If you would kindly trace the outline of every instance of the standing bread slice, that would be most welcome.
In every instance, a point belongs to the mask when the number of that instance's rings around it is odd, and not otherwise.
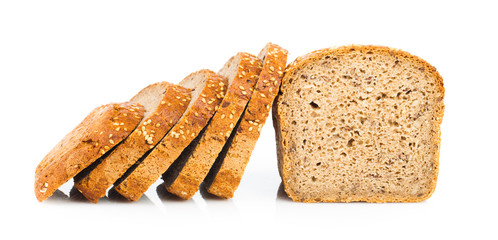
[[[260,131],[268,116],[274,99],[277,95],[286,65],[287,59],[287,51],[276,44],[268,43],[258,56],[263,62],[263,67],[254,91],[248,104],[243,116],[234,133],[219,155],[205,180],[205,186],[208,192],[214,195],[225,198],[232,198],[234,193],[240,182],[246,166],[250,158],[252,152],[260,135]]]
[[[201,132],[218,108],[219,103],[222,101],[227,83],[227,79],[209,70],[202,70],[191,74],[178,84],[185,88],[192,89],[190,102],[187,110],[176,124],[164,137],[161,141],[135,168],[129,170],[129,175],[125,174],[115,188],[118,193],[130,200],[137,201],[147,190],[170,166]]]
[[[216,158],[229,138],[232,132],[244,110],[251,96],[255,84],[261,71],[261,60],[247,53],[238,53],[227,62],[219,72],[219,74],[228,78],[229,84],[227,92],[221,104],[219,109],[213,117],[207,128],[197,144],[190,153],[182,154],[182,157],[176,160],[175,164],[163,175],[165,182],[165,186],[168,191],[184,199],[190,199],[198,190],[200,185],[209,171]]]
[[[35,183],[34,187],[36,196],[39,201],[43,201],[49,197],[63,184],[72,178],[99,158],[128,136],[139,123],[144,115],[144,107],[140,105],[127,102],[119,104],[109,104],[101,106],[95,109],[74,129],[65,136],[44,158],[36,168],[35,177]]]
[[[86,198],[95,203],[106,194],[106,190],[114,183],[136,162],[145,154],[156,145],[180,118],[188,106],[190,99],[190,89],[185,88],[165,82],[161,82],[150,85],[142,90],[129,101],[140,104],[144,106],[146,111],[145,116],[138,127],[108,156],[101,161],[97,166],[88,173],[79,181],[75,177],[75,186]]]

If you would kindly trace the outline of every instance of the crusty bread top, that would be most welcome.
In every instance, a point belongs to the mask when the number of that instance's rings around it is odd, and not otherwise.
[[[179,83],[186,88],[192,89],[190,102],[188,108],[177,123],[164,137],[161,141],[138,165],[128,176],[126,173],[122,180],[115,188],[118,193],[130,200],[137,201],[145,192],[169,167],[173,162],[182,152],[198,135],[208,122],[217,109],[225,93],[227,84],[227,79],[209,70],[203,70],[192,73]]]
[[[74,129],[65,136],[45,157],[36,168],[35,177],[35,194],[38,200],[42,201],[50,196],[63,184],[111,149],[130,134],[144,116],[144,108],[143,106],[127,102],[119,104],[109,104],[101,106],[95,109]]]
[[[208,192],[217,196],[225,198],[231,198],[238,186],[256,143],[259,137],[261,129],[267,118],[274,99],[278,92],[285,68],[287,59],[287,51],[276,44],[269,43],[261,51],[257,57],[263,62],[263,67],[253,93],[244,113],[240,121],[237,125],[230,139],[225,145],[222,151],[219,155],[205,180],[206,186]]]
[[[142,105],[146,108],[145,116],[139,125],[109,156],[93,164],[98,164],[93,169],[89,167],[80,173],[84,177],[81,179],[75,178],[75,187],[89,200],[95,203],[106,194],[106,190],[117,180],[141,157],[156,145],[178,120],[182,115],[186,109],[190,101],[190,89],[185,88],[166,82],[158,82],[150,85],[143,89],[129,101]]]
[[[286,192],[293,200],[306,202],[333,201],[347,202],[352,201],[384,202],[389,201],[421,201],[430,197],[435,188],[437,178],[440,135],[440,128],[444,107],[444,90],[442,78],[433,67],[422,59],[402,51],[385,47],[369,46],[348,46],[336,48],[318,50],[299,58],[288,66],[277,102],[274,106],[274,121],[277,143],[279,169]]]
[[[238,53],[227,62],[219,72],[220,75],[227,77],[229,84],[226,94],[222,101],[218,110],[213,117],[197,144],[189,153],[183,153],[163,176],[165,180],[165,185],[168,191],[182,198],[187,199],[191,198],[197,191],[212,165],[228,139],[244,110],[251,96],[254,86],[258,79],[262,64],[260,60],[251,54],[245,53]]]

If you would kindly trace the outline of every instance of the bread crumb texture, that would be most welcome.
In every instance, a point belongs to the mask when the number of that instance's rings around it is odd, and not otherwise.
[[[434,67],[418,57],[396,49],[374,46],[349,46],[336,48],[319,50],[299,58],[287,67],[278,98],[273,110],[278,152],[279,170],[286,192],[294,201],[311,202],[350,202],[354,201],[377,202],[417,202],[429,198],[435,190],[439,165],[440,129],[444,108],[444,93],[443,80]]]

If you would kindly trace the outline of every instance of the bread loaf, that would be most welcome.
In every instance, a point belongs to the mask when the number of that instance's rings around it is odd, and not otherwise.
[[[444,93],[443,80],[434,67],[423,60],[406,52],[385,47],[369,46],[349,46],[330,49],[319,50],[299,58],[288,66],[273,113],[276,136],[279,171],[287,194],[295,201],[310,202],[350,202],[354,201],[377,202],[417,202],[429,198],[435,190],[439,166],[440,130],[444,107],[443,101]]]

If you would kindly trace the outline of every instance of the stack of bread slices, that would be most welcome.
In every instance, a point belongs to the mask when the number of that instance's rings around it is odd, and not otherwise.
[[[209,70],[200,70],[189,75],[177,84],[161,82],[150,85],[142,90],[128,102],[104,105],[94,110],[72,131],[65,136],[45,157],[38,166],[35,173],[35,194],[39,202],[47,199],[64,183],[74,177],[74,187],[90,201],[96,203],[107,194],[107,190],[113,187],[119,194],[132,201],[138,200],[152,184],[162,177],[168,191],[184,199],[189,199],[197,192],[204,181],[208,192],[223,198],[231,198],[239,184],[246,165],[279,90],[287,62],[287,51],[276,44],[268,43],[257,57],[248,53],[238,53],[227,61],[225,65],[216,73]]]

